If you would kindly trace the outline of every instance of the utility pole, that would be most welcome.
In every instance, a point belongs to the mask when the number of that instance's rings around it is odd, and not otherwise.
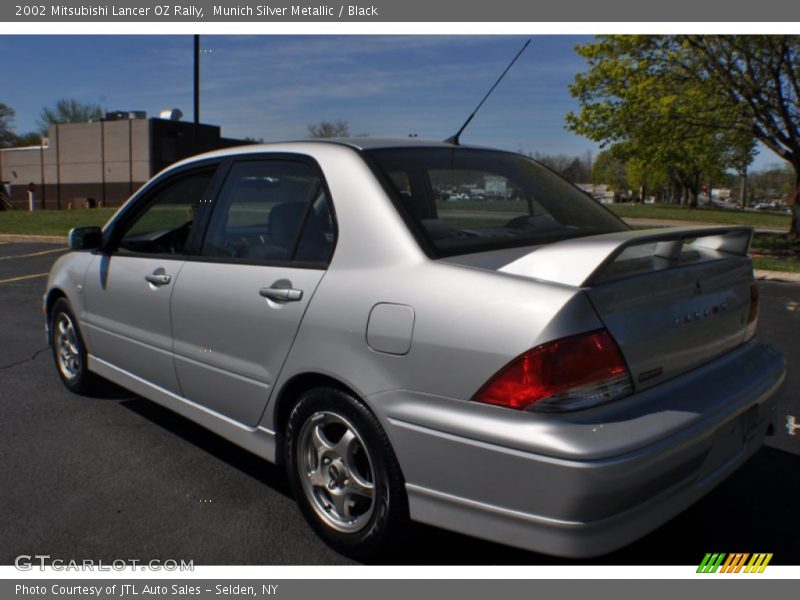
[[[200,77],[200,35],[194,35],[194,88],[193,92],[194,108],[194,122],[193,133],[195,149],[193,153],[197,153],[198,133],[200,118],[199,112],[200,110],[200,97],[199,93]]]

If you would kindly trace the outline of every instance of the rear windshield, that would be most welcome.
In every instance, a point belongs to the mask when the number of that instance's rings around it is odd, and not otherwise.
[[[548,169],[524,156],[505,152],[455,148],[411,148],[368,150],[364,154],[385,180],[399,208],[437,256],[447,256],[520,246],[541,245],[570,238],[628,230],[628,226],[596,201]]]

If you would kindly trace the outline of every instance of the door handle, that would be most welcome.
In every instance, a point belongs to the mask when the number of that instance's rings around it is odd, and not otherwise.
[[[276,301],[283,302],[289,302],[300,301],[303,296],[303,291],[298,289],[288,288],[265,287],[259,290],[259,294],[263,297]]]
[[[145,280],[152,284],[156,286],[160,286],[169,284],[171,280],[171,276],[163,273],[155,272],[145,276]]]

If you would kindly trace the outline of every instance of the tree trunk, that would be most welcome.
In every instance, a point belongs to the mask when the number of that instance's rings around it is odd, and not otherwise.
[[[789,233],[789,237],[796,240],[800,235],[800,206],[798,202],[800,194],[800,164],[794,165],[795,177],[794,190],[790,192],[791,222]]]
[[[687,187],[690,194],[689,199],[689,208],[697,208],[698,204],[698,197],[700,189],[700,174],[696,173],[689,178],[689,183]]]
[[[745,166],[742,170],[740,174],[741,178],[740,187],[740,203],[742,209],[746,208],[747,184],[747,167]]]

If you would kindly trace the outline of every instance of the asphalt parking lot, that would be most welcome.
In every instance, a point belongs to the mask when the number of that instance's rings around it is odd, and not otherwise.
[[[353,562],[329,549],[315,537],[296,509],[282,471],[163,408],[111,385],[95,398],[72,396],[59,382],[43,334],[41,299],[48,269],[63,250],[54,244],[0,243],[0,537],[0,564],[12,564],[18,554],[47,554],[60,559],[185,559],[200,564],[347,564]],[[614,554],[584,562],[592,564],[649,565],[698,564],[705,552],[774,552],[773,564],[800,564],[800,434],[790,438],[784,424],[789,413],[800,417],[800,284],[761,282],[760,337],[779,347],[788,358],[789,376],[775,423],[775,435],[740,471],[683,514],[640,541]],[[565,560],[517,550],[422,526],[414,526],[407,544],[392,555],[389,561],[401,564],[571,564]]]

